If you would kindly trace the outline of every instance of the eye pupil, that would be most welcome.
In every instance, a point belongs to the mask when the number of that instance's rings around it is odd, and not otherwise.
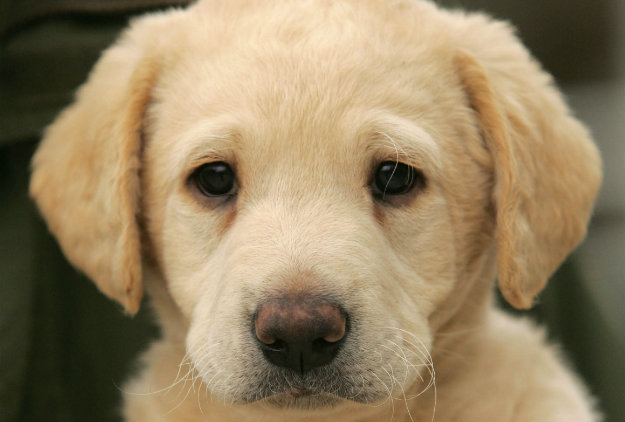
[[[202,193],[207,196],[221,196],[229,194],[233,190],[235,183],[235,176],[233,170],[227,163],[221,162],[214,162],[205,164],[198,168],[194,174],[194,179],[197,186]]]
[[[387,161],[381,163],[378,167],[375,174],[374,181],[375,188],[382,196],[387,195],[398,195],[407,193],[411,190],[421,175],[419,171],[406,164],[397,162]]]

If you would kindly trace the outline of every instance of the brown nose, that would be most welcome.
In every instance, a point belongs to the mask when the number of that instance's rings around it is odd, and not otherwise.
[[[347,332],[347,314],[338,306],[322,299],[306,297],[300,298],[285,297],[272,300],[261,305],[254,316],[254,327],[255,335],[267,360],[275,365],[292,369],[302,374],[316,367],[328,364],[337,354]]]

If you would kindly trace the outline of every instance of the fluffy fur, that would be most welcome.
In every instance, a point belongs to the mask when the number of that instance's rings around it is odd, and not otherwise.
[[[573,118],[549,77],[523,48],[508,25],[477,14],[444,11],[425,1],[285,1],[203,0],[186,9],[148,15],[135,20],[118,42],[105,52],[70,107],[49,127],[32,163],[31,193],[69,260],[133,315],[139,308],[143,287],[150,295],[164,333],[143,357],[145,367],[125,388],[125,415],[130,420],[522,420],[577,421],[598,419],[585,388],[532,323],[505,315],[493,306],[493,281],[513,307],[528,308],[562,260],[582,240],[601,178],[600,157],[586,129]],[[335,297],[350,314],[352,329],[335,361],[301,376],[266,363],[250,331],[251,316],[260,302],[273,294],[292,292]],[[372,196],[370,179],[377,163],[396,160],[420,168],[427,180],[425,187],[407,195],[380,200]],[[195,168],[210,161],[227,161],[236,170],[238,195],[226,203],[202,197],[188,180]],[[297,396],[296,389],[307,388],[314,394]]]

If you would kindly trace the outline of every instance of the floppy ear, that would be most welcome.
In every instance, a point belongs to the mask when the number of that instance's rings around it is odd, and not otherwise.
[[[140,183],[139,179],[142,119],[156,75],[155,59],[147,56],[147,46],[139,29],[135,28],[129,30],[119,42],[105,52],[91,73],[88,80],[79,90],[74,103],[64,111],[46,131],[44,138],[33,158],[30,194],[35,200],[51,231],[57,238],[64,253],[73,264],[87,274],[105,294],[121,303],[129,314],[137,313],[142,296],[141,244],[137,221]]]
[[[548,278],[583,238],[601,180],[601,167],[600,156],[585,127],[572,117],[568,108],[555,88],[551,79],[529,55],[506,24],[487,22],[486,18],[476,17],[463,42],[470,44],[455,57],[455,63],[472,107],[476,112],[484,141],[492,157],[495,186],[493,197],[496,213],[496,233],[498,280],[500,290],[509,303],[518,308],[529,308],[535,297],[544,287]]]

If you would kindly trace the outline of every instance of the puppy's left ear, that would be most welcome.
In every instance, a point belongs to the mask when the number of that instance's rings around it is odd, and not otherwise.
[[[150,54],[155,51],[155,40],[162,29],[150,28],[161,19],[157,17],[138,20],[114,46],[105,51],[85,83],[78,92],[75,100],[48,129],[32,161],[30,193],[70,262],[88,275],[103,293],[121,303],[129,314],[137,313],[142,296],[141,244],[137,220],[139,211],[139,181],[141,138],[143,117],[157,73],[158,65]]]
[[[494,183],[493,201],[496,212],[496,228],[495,237],[497,249],[498,283],[502,294],[510,304],[518,308],[529,308],[535,297],[544,287],[548,278],[583,238],[601,180],[601,165],[599,153],[584,126],[572,117],[551,79],[530,56],[506,24],[494,22],[478,15],[468,17],[466,32],[458,42],[465,47],[455,56],[455,64],[480,127],[484,141],[492,159]]]

